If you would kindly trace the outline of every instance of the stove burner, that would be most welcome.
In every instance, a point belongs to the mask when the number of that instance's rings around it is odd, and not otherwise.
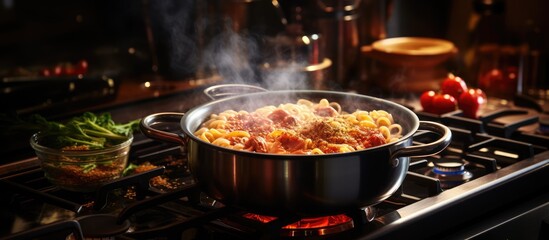
[[[304,218],[294,223],[282,227],[281,231],[281,235],[284,236],[296,237],[299,236],[322,236],[330,234],[342,232],[353,228],[354,226],[353,219],[343,214],[311,218]],[[278,218],[277,217],[267,216],[257,214],[249,213],[245,213],[243,217],[261,222],[262,223],[268,223]]]
[[[448,156],[443,159],[434,162],[434,167],[427,174],[428,176],[433,177],[439,179],[441,183],[441,187],[444,189],[448,189],[469,181],[473,177],[472,173],[465,169],[465,162],[461,158],[457,157]]]

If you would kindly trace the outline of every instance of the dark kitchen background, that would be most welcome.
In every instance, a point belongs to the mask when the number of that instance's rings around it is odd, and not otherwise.
[[[549,74],[549,2],[542,0],[168,0],[128,0],[110,1],[59,0],[53,1],[0,0],[0,157],[0,189],[5,190],[0,198],[0,239],[29,239],[53,225],[55,231],[62,227],[56,223],[86,226],[85,217],[123,211],[133,227],[119,232],[121,239],[226,239],[233,235],[246,239],[290,239],[295,236],[317,239],[547,239],[549,232],[547,177],[549,166]],[[383,98],[411,109],[421,121],[433,121],[447,126],[452,132],[451,145],[436,155],[412,158],[403,185],[392,195],[377,205],[344,211],[342,222],[334,225],[308,228],[308,220],[294,214],[266,223],[246,216],[231,212],[237,209],[207,196],[197,186],[197,181],[189,170],[185,149],[177,144],[162,142],[141,132],[135,132],[129,161],[138,164],[150,162],[158,168],[108,182],[95,193],[80,194],[61,189],[47,181],[36,154],[28,142],[35,130],[13,127],[37,113],[51,120],[63,121],[87,111],[110,113],[116,122],[125,122],[165,112],[185,113],[190,109],[212,101],[203,91],[224,83],[241,83],[261,86],[267,89],[315,89],[357,93]],[[488,96],[488,104],[481,104],[478,116],[468,117],[454,104],[451,111],[440,114],[426,111],[419,103],[420,94],[428,90],[437,90],[449,73],[462,77],[470,88],[481,88]],[[178,188],[172,192],[161,191],[150,183],[158,176],[165,177]],[[432,140],[434,133],[421,129],[414,134],[413,145],[423,145]],[[406,53],[391,52],[389,40],[402,40],[399,45]],[[164,126],[160,120],[159,128],[178,133],[182,126]],[[320,222],[331,224],[334,216],[322,216]],[[304,224],[302,229],[286,229],[293,223]],[[73,235],[66,238],[77,239],[77,230],[69,229]],[[288,174],[281,178],[296,179],[300,176]],[[119,194],[136,188],[135,194]]]
[[[113,108],[130,106],[143,101],[181,94],[210,85],[222,83],[243,83],[263,86],[268,89],[324,89],[350,91],[387,98],[417,99],[424,90],[436,90],[447,74],[452,73],[463,78],[469,86],[482,88],[489,98],[512,100],[519,94],[543,108],[548,95],[548,68],[549,20],[544,10],[548,3],[540,0],[519,1],[487,0],[455,1],[445,0],[413,1],[393,0],[335,1],[284,0],[230,1],[213,0],[203,1],[47,1],[3,0],[0,5],[0,97],[3,116],[26,117],[36,113],[51,119],[62,119],[86,111],[107,111]],[[377,58],[371,54],[371,46],[375,41],[400,37],[420,37],[446,40],[454,44],[456,51],[442,54],[443,60],[421,66],[413,60],[392,64],[399,57]],[[134,114],[121,114],[120,121],[151,114],[140,107],[134,107]],[[491,76],[494,68],[503,74]],[[152,109],[162,110],[157,103]],[[171,110],[168,104],[164,104],[166,110]]]
[[[446,62],[445,69],[464,78],[469,85],[476,85],[477,58],[472,57],[471,52],[485,41],[497,43],[501,50],[500,56],[529,59],[526,72],[537,89],[548,89],[547,57],[549,33],[549,20],[545,11],[548,3],[540,0],[518,1],[507,0],[437,1],[367,0],[354,9],[341,11],[351,25],[342,27],[347,39],[334,40],[337,33],[321,35],[315,55],[301,45],[280,39],[291,35],[325,33],[338,28],[330,19],[330,13],[319,13],[311,1],[279,1],[280,7],[275,9],[270,1],[255,1],[248,3],[241,1],[146,1],[45,1],[3,0],[0,5],[0,74],[2,78],[2,109],[20,113],[40,112],[55,106],[57,102],[68,101],[67,96],[85,106],[108,102],[122,95],[128,101],[139,99],[139,90],[132,93],[118,92],[121,82],[157,83],[153,97],[177,88],[181,82],[210,80],[219,74],[227,82],[259,83],[271,88],[287,88],[299,85],[309,88],[325,88],[363,91],[376,95],[384,94],[386,89],[375,91],[377,82],[383,82],[372,67],[374,63],[361,53],[361,48],[379,39],[405,36],[438,38],[449,40],[457,47],[458,53]],[[322,75],[288,71],[289,60],[311,64],[326,70]],[[78,77],[82,60],[88,65],[80,77],[89,81],[69,81]],[[332,61],[324,66],[318,52]],[[67,86],[58,78],[62,78],[74,85]],[[306,54],[295,58],[295,52]],[[288,84],[284,79],[295,79]]]

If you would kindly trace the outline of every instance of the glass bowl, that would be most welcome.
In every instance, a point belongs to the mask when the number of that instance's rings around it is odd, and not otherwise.
[[[41,144],[42,137],[40,133],[36,133],[30,138],[30,143],[38,158],[41,162],[41,166],[45,174],[45,178],[55,185],[67,190],[78,192],[93,192],[106,183],[111,181],[120,177],[127,164],[128,159],[128,155],[133,138],[131,134],[126,141],[116,145],[97,150],[65,150],[50,148]]]

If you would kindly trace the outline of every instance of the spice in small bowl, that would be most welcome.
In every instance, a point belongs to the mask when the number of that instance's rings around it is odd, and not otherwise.
[[[113,122],[109,114],[96,115],[92,113],[84,113],[84,115],[74,118],[65,124],[43,121],[45,127],[39,132],[34,134],[30,139],[30,143],[39,159],[46,178],[53,184],[67,190],[79,192],[91,192],[96,190],[104,184],[120,177],[128,162],[128,155],[133,138],[132,132],[137,129],[138,119],[125,124],[117,124]]]

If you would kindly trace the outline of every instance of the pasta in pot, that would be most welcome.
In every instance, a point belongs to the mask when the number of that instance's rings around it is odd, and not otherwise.
[[[371,111],[357,110],[351,113],[343,112],[338,102],[330,102],[325,98],[316,103],[302,98],[295,103],[287,103],[276,106],[267,106],[256,109],[252,112],[228,110],[210,116],[195,133],[197,137],[206,142],[223,147],[239,150],[264,153],[289,154],[319,154],[348,152],[365,149],[398,140],[402,133],[402,127],[395,122],[391,114],[383,110],[375,110]]]

